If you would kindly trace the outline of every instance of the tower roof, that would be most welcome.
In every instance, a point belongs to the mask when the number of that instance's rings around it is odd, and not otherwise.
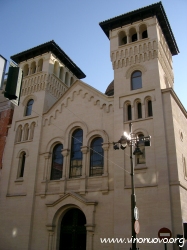
[[[127,13],[99,23],[100,27],[102,28],[104,32],[107,36],[109,39],[109,31],[116,28],[121,27],[125,25],[131,24],[140,20],[155,16],[157,17],[159,23],[166,40],[172,55],[176,55],[180,52],[177,45],[172,31],[163,6],[161,2],[159,2],[154,4]]]
[[[107,96],[111,96],[114,95],[114,79],[108,86],[105,92],[105,93]]]
[[[64,63],[65,66],[70,69],[73,74],[79,79],[85,78],[86,76],[81,70],[65,53],[54,41],[53,39],[52,41],[50,41],[35,47],[17,54],[10,57],[14,62],[18,63],[43,54],[47,52],[52,52],[56,57],[60,59],[62,63]]]

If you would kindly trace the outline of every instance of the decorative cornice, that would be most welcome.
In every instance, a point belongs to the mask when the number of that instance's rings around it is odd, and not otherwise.
[[[76,193],[75,193],[71,191],[70,191],[67,193],[66,194],[55,201],[54,202],[46,203],[47,208],[48,207],[52,207],[56,205],[63,200],[70,196],[83,203],[86,205],[97,205],[97,202],[95,201],[91,201],[84,198]]]
[[[139,188],[149,188],[156,187],[159,185],[156,183],[154,184],[142,184],[136,185],[135,189],[136,187],[136,189]],[[132,187],[129,185],[127,185],[123,188],[127,189],[131,189]]]
[[[187,190],[187,186],[185,186],[179,181],[172,181],[174,182],[170,182],[170,186],[179,186],[186,190]]]
[[[26,196],[28,194],[24,193],[9,193],[5,196],[8,197],[13,197]]]

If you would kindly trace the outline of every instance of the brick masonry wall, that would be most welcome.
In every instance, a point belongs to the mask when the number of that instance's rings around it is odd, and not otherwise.
[[[0,170],[2,167],[2,161],[4,149],[6,141],[6,137],[8,132],[8,124],[9,126],[12,122],[13,110],[11,109],[6,109],[8,110],[1,111],[0,114]]]

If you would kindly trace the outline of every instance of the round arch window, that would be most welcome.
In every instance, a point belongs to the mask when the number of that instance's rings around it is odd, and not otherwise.
[[[31,115],[32,111],[32,108],[34,101],[33,99],[30,99],[27,104],[26,109],[25,115],[27,116]]]
[[[142,88],[142,75],[141,71],[134,71],[131,76],[131,90],[139,89]]]

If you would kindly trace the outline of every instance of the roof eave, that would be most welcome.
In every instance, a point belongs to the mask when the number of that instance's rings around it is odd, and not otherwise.
[[[81,70],[65,53],[53,40],[51,41],[38,46],[22,52],[15,55],[11,56],[11,58],[14,62],[19,63],[21,62],[35,57],[51,51],[54,54],[68,67],[77,78],[81,79],[86,77],[86,76]]]
[[[161,2],[158,2],[158,3],[139,9],[113,18],[99,23],[100,26],[108,38],[109,38],[109,31],[116,28],[121,27],[128,24],[131,24],[137,21],[146,19],[147,18],[151,17],[156,16],[163,32],[167,42],[172,55],[176,55],[180,52],[177,45],[172,31],[170,25],[163,7]]]

